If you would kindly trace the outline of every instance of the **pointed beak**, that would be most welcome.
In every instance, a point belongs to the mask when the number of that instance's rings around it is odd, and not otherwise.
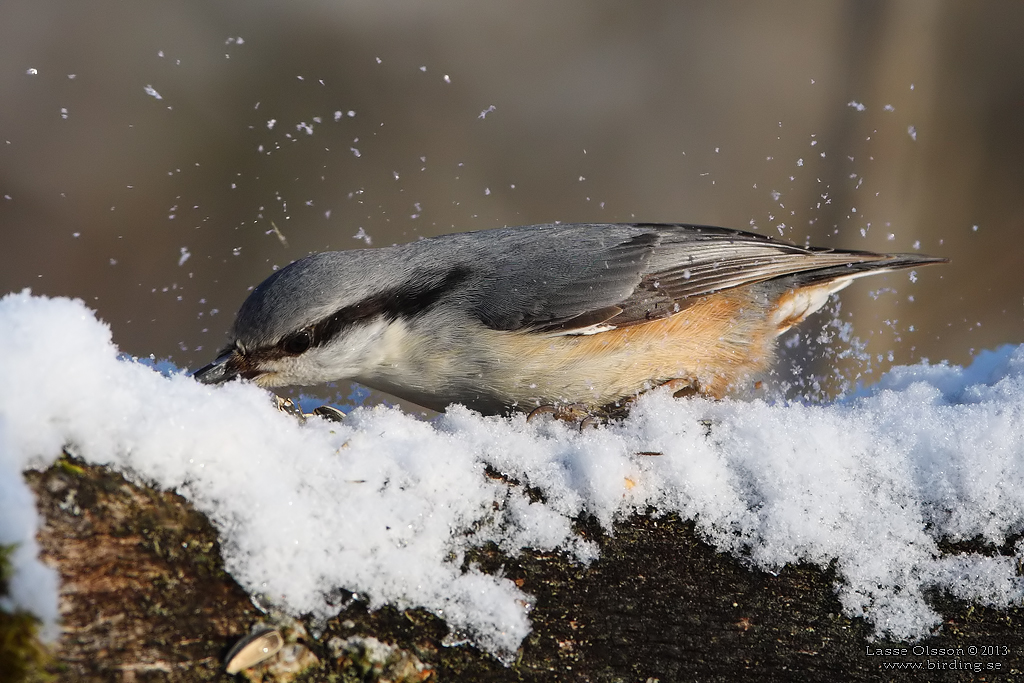
[[[236,378],[241,375],[241,360],[238,352],[233,349],[225,353],[209,364],[194,372],[192,376],[202,384],[219,384]]]

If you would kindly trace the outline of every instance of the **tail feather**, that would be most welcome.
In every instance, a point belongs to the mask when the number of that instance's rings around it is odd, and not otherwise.
[[[830,282],[843,283],[831,291],[837,291],[854,279],[870,275],[922,266],[950,262],[947,258],[910,254],[886,254],[882,260],[862,261],[796,273],[783,278],[795,288]]]

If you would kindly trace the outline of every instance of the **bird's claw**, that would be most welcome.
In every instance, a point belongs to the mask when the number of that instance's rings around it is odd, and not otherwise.
[[[297,418],[301,422],[305,422],[305,415],[292,398],[282,398],[275,395],[274,398],[276,407],[279,411]]]

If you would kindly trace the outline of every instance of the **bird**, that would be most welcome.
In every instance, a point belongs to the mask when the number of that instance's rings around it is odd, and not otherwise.
[[[230,331],[230,341],[215,360],[192,374],[200,382],[213,385],[240,377],[267,388],[350,380],[440,412],[457,403],[486,415],[528,412],[543,406],[577,405],[596,410],[627,404],[640,393],[668,384],[677,395],[698,394],[720,399],[749,385],[771,369],[777,337],[825,305],[831,295],[862,276],[946,262],[946,258],[802,246],[752,232],[702,225],[654,223],[554,223],[449,234],[382,248],[312,253],[275,272],[254,288],[241,306]]]

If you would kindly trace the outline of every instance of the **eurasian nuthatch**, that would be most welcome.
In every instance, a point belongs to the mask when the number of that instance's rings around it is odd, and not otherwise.
[[[439,411],[456,402],[487,414],[569,403],[598,407],[612,405],[667,382],[718,398],[769,368],[776,337],[823,306],[830,295],[865,275],[947,261],[918,254],[888,254],[798,246],[753,233],[713,227],[670,224],[547,224],[448,235],[385,248],[312,254],[280,269],[255,288],[239,310],[231,332],[232,342],[214,362],[194,373],[201,383],[219,383],[239,376],[267,387],[352,380]]]

